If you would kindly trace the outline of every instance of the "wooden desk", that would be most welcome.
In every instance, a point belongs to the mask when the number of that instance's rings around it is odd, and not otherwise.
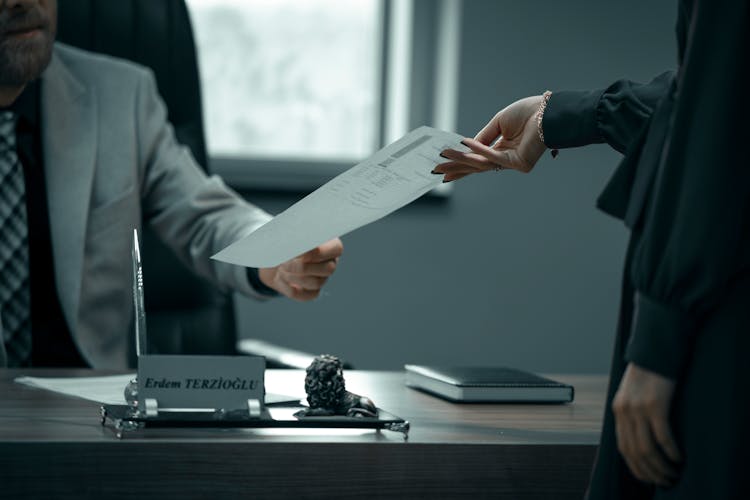
[[[45,376],[100,375],[105,373],[80,370],[0,370],[0,498],[82,499],[87,498],[278,498],[289,497],[472,498],[549,499],[583,498],[598,441],[606,387],[606,376],[551,375],[576,387],[575,403],[567,405],[455,405],[405,387],[402,372],[346,372],[347,389],[371,397],[380,407],[412,422],[408,443],[396,432],[330,431],[317,433],[280,429],[149,429],[136,431],[119,440],[99,423],[99,404],[16,384],[12,380],[19,375]],[[268,391],[303,393],[304,371],[268,370]]]

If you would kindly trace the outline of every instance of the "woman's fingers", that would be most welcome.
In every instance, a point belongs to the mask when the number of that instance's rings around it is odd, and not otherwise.
[[[649,421],[645,418],[637,418],[634,425],[635,453],[631,460],[639,462],[639,467],[646,475],[644,479],[648,482],[664,486],[668,486],[677,476],[677,471],[675,467],[668,462],[658,448]]]
[[[462,178],[465,177],[471,174],[449,174],[451,175],[446,175],[443,180],[444,183],[446,183],[454,181]]]
[[[498,112],[477,134],[474,140],[480,143],[487,145],[491,144],[496,138],[502,135],[502,130],[500,124],[500,120],[501,112]]]
[[[667,419],[668,418],[659,416],[658,418],[652,418],[651,424],[651,428],[657,443],[662,451],[668,459],[675,463],[681,462],[682,458]]]
[[[496,164],[484,156],[473,152],[462,152],[450,149],[443,151],[442,156],[454,162],[469,166],[479,171],[491,170],[497,166]]]
[[[433,174],[444,174],[448,175],[463,174],[470,174],[482,171],[480,168],[458,161],[450,161],[444,163],[438,164],[432,171]]]

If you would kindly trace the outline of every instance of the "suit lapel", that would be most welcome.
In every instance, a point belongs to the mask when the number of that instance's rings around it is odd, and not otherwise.
[[[95,163],[98,125],[97,121],[96,98],[93,89],[87,88],[79,82],[60,58],[55,53],[49,66],[42,76],[42,136],[44,155],[44,162],[56,283],[61,305],[69,326],[74,333],[77,329],[85,238]]]

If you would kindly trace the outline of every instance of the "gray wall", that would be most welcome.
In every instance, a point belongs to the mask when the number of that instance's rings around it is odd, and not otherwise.
[[[308,351],[334,353],[365,369],[399,369],[405,363],[464,364],[502,364],[543,372],[607,372],[616,319],[621,268],[627,234],[621,223],[594,210],[595,199],[619,160],[619,155],[602,145],[562,152],[558,159],[545,158],[529,176],[506,171],[473,176],[457,182],[449,200],[422,199],[390,216],[344,237],[345,251],[339,269],[319,300],[304,305],[281,299],[261,305],[244,298],[237,298],[241,334]],[[645,80],[674,65],[675,2],[527,1],[464,0],[458,132],[472,137],[496,111],[518,98],[552,89],[596,88],[623,77]],[[271,212],[279,212],[303,196],[255,192],[247,196]]]

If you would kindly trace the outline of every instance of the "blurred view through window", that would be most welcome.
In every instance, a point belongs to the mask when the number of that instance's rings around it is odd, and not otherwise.
[[[195,33],[201,74],[205,124],[209,151],[213,157],[269,157],[327,159],[355,159],[365,157],[375,150],[379,125],[380,93],[381,0],[187,0]]]

